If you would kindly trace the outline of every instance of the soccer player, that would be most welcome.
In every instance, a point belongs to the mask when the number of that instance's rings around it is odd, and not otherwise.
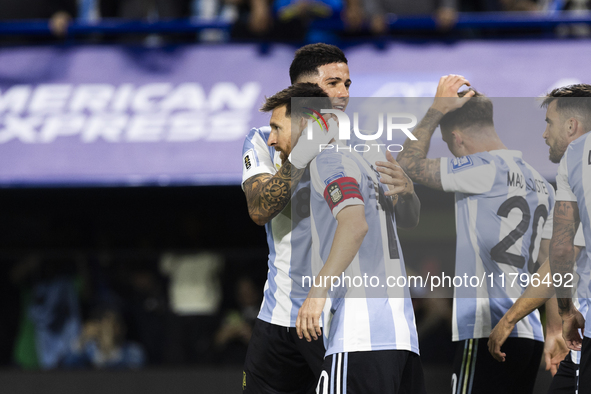
[[[559,283],[555,283],[559,312],[561,316],[563,336],[568,347],[573,350],[581,350],[579,369],[579,393],[591,392],[591,328],[584,327],[585,319],[575,306],[572,299],[572,290],[566,282],[573,274],[574,256],[574,240],[577,227],[581,222],[586,245],[591,245],[591,132],[591,85],[579,84],[556,89],[549,93],[543,103],[546,108],[546,121],[548,125],[543,135],[550,148],[550,159],[554,162],[560,161],[557,178],[557,200],[554,216],[554,224],[550,250],[550,268],[553,275],[558,274],[563,280]],[[591,259],[591,247],[586,246],[587,259]],[[584,339],[580,337],[579,330],[583,330]],[[588,307],[587,320],[590,312]]]
[[[546,303],[546,336],[544,353],[546,366],[546,370],[550,370],[554,377],[548,393],[566,393],[575,394],[577,387],[577,374],[580,352],[572,350],[569,352],[562,337],[561,320],[559,316],[556,301],[550,298],[555,296],[552,277],[550,271],[549,259],[537,271],[540,280],[535,284],[530,284],[522,295],[499,321],[489,336],[488,347],[490,353],[498,361],[503,362],[508,355],[501,351],[501,347],[514,329],[515,324],[534,310]],[[574,241],[578,277],[577,286],[577,296],[573,301],[578,310],[583,314],[587,312],[588,285],[590,270],[585,251],[585,244],[581,225],[579,226]]]
[[[557,315],[557,305],[546,303],[546,312],[547,320],[545,349],[546,369],[550,369],[554,377],[548,393],[576,393],[578,384],[578,376],[577,371],[580,358],[580,351],[573,350],[569,352],[562,338],[561,318],[556,323],[553,315]],[[488,348],[491,353],[498,361],[503,361],[506,355],[501,352],[500,348],[509,334],[513,329],[515,323],[540,306],[550,297],[554,296],[555,292],[551,280],[549,287],[542,284],[535,287],[531,285],[509,310],[493,330],[489,338]],[[578,279],[576,289],[577,296],[573,298],[573,302],[582,315],[586,314],[588,308],[590,268],[587,255],[584,250],[585,244],[582,227],[580,224],[574,238],[574,248]],[[567,146],[564,132],[567,128],[562,128],[562,133],[558,133],[560,123],[560,116],[555,111],[549,111],[550,118],[546,117],[547,127],[543,135],[550,148],[550,159],[557,164],[564,155]],[[550,273],[549,260],[538,271],[541,278]],[[585,94],[585,84],[571,89],[570,94]],[[564,88],[549,94],[547,99],[561,91],[569,91]],[[548,106],[547,100],[542,105]],[[547,308],[552,305],[551,309]]]
[[[311,273],[310,252],[310,219],[304,215],[297,223],[291,220],[291,211],[299,211],[298,207],[309,207],[309,174],[306,170],[306,166],[318,152],[318,144],[307,156],[304,152],[290,157],[292,142],[284,137],[285,130],[263,127],[252,129],[246,138],[243,148],[243,171],[242,186],[246,196],[249,214],[255,223],[265,226],[270,253],[268,263],[269,268],[262,306],[254,328],[244,366],[243,387],[246,392],[275,393],[308,392],[313,390],[320,374],[325,350],[321,341],[308,342],[297,337],[294,327],[298,311],[310,288],[302,286],[301,276]],[[334,46],[320,43],[304,46],[297,51],[290,68],[291,83],[302,82],[316,83],[333,99],[332,108],[344,110],[347,103],[351,81],[346,57],[340,49]],[[395,211],[400,226],[413,227],[418,220],[419,204],[416,194],[410,193],[408,200],[401,198]],[[393,163],[387,162],[382,167],[390,173],[384,176],[386,180],[396,187],[406,183],[407,178]],[[292,240],[298,238],[298,250],[292,250]],[[293,195],[295,209],[291,210],[288,205]],[[295,230],[300,237],[292,237]]]
[[[273,393],[312,392],[319,377],[324,354],[324,345],[320,342],[309,343],[298,338],[294,329],[297,312],[307,293],[299,281],[293,279],[292,273],[306,274],[311,268],[309,253],[305,253],[295,262],[292,258],[291,235],[292,231],[291,208],[288,204],[293,196],[305,196],[309,188],[309,175],[305,175],[308,162],[318,153],[318,149],[311,150],[311,156],[297,155],[294,163],[291,157],[291,135],[283,128],[265,127],[252,129],[246,138],[243,148],[243,171],[242,186],[246,196],[249,214],[256,224],[265,226],[269,248],[268,273],[261,309],[254,327],[244,366],[243,386],[244,392],[263,393]],[[322,44],[304,47],[297,51],[290,68],[291,83],[310,81],[317,83],[331,96],[336,98],[335,107],[345,108],[351,82],[346,58],[342,51],[336,47]],[[303,218],[298,224],[306,238],[309,234],[309,218]],[[309,205],[309,200],[297,198],[296,204]],[[303,239],[300,244],[311,243],[311,239]],[[305,252],[305,245],[300,246]]]
[[[320,318],[324,310],[323,320],[327,325],[324,334],[326,355],[316,393],[380,394],[385,393],[424,393],[425,389],[413,309],[407,285],[394,289],[386,287],[387,278],[406,278],[405,268],[396,230],[396,221],[393,202],[389,195],[396,192],[402,200],[413,197],[414,189],[411,182],[400,188],[388,186],[384,175],[378,169],[387,172],[382,166],[386,162],[371,164],[340,140],[322,151],[310,164],[311,191],[310,202],[311,230],[314,250],[324,265],[310,283],[314,283],[298,314],[296,328],[299,336],[313,342],[322,336]],[[275,96],[268,100],[265,109],[275,106],[273,118],[291,98],[283,96],[281,102]],[[332,290],[333,282],[322,278],[338,277],[342,274],[353,280]],[[292,108],[292,126],[298,122]],[[363,285],[354,284],[363,279],[371,281]],[[318,96],[312,90],[308,96]]]
[[[471,84],[463,77],[455,74],[441,77],[433,104],[414,131],[417,141],[406,140],[397,160],[412,180],[432,188],[455,193],[457,242],[456,249],[456,276],[492,276],[494,282],[478,287],[454,287],[452,340],[458,342],[451,385],[455,393],[532,393],[540,359],[543,351],[543,335],[539,314],[535,313],[518,323],[517,331],[505,343],[505,352],[517,355],[499,364],[487,350],[487,339],[492,329],[524,290],[519,283],[511,285],[510,274],[527,274],[534,271],[539,249],[547,247],[548,241],[540,241],[541,229],[554,205],[553,190],[547,181],[522,159],[521,152],[507,149],[496,133],[493,122],[492,101],[470,89],[462,98],[457,92],[461,86]],[[432,135],[438,125],[454,159],[426,159]]]

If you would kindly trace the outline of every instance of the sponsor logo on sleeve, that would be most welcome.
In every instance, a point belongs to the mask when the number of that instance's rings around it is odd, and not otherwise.
[[[335,174],[324,180],[325,185],[328,185],[337,179],[346,176],[344,172],[339,172]]]
[[[451,160],[452,170],[454,172],[473,166],[474,164],[472,160],[469,156],[465,156],[463,157],[458,157]]]
[[[251,149],[252,150],[248,150],[243,157],[244,167],[245,165],[246,170],[248,170],[252,167],[253,155],[253,150]]]

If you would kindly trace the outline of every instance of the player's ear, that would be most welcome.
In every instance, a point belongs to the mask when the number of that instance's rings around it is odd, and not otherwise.
[[[463,136],[458,130],[455,130],[451,132],[451,134],[453,138],[454,143],[457,147],[461,147],[463,144],[464,143]]]
[[[577,130],[580,125],[577,119],[573,117],[572,117],[567,120],[567,125],[566,132],[568,137],[572,137],[577,134]]]
[[[298,130],[303,131],[307,126],[307,119],[309,119],[305,116],[303,116],[299,119]]]

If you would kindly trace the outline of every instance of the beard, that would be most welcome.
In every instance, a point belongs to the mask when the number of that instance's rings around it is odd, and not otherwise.
[[[280,148],[279,146],[275,146],[275,150],[279,152],[280,156],[281,163],[282,165],[287,161],[292,149],[291,148],[292,145],[291,144],[287,144],[289,145],[285,147],[285,149]]]
[[[561,160],[568,146],[568,142],[565,140],[563,141],[557,142],[554,146],[550,146],[549,153],[549,158],[552,163],[559,163]]]
[[[280,157],[282,166],[287,160],[288,158],[288,156],[284,151],[280,151]]]

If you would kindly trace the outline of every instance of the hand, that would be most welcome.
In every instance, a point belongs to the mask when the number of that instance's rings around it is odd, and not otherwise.
[[[474,91],[470,91],[465,94],[463,98],[460,98],[458,94],[458,90],[462,85],[471,86],[469,81],[462,76],[453,74],[451,75],[443,76],[440,80],[438,85],[434,102],[431,108],[435,109],[444,114],[462,107],[475,93]]]
[[[360,5],[354,4],[347,5],[342,13],[342,20],[344,21],[346,29],[350,31],[357,31],[361,29],[363,25],[364,19],[364,14],[363,9]]]
[[[387,150],[386,155],[388,162],[383,162],[379,161],[375,163],[377,167],[376,170],[382,174],[380,181],[388,186],[389,190],[384,194],[387,196],[400,195],[404,198],[410,196],[414,193],[414,186],[412,180],[407,175],[391,154]]]
[[[304,169],[322,150],[323,146],[327,145],[338,133],[338,126],[333,118],[325,117],[328,127],[327,131],[324,130],[324,126],[320,127],[317,122],[313,121],[312,126],[313,127],[311,140],[308,139],[307,127],[304,127],[303,130],[291,152],[288,159],[292,165],[299,169]]]
[[[505,317],[503,317],[494,328],[489,336],[488,344],[488,348],[489,352],[496,360],[500,362],[504,362],[506,358],[506,353],[501,353],[501,347],[505,342],[514,328],[514,324],[509,323]]]
[[[304,302],[298,313],[296,321],[296,330],[299,338],[302,339],[304,336],[309,343],[312,339],[316,340],[323,335],[320,326],[320,319],[326,300],[326,296],[322,297],[311,297],[310,293]]]
[[[556,374],[559,365],[561,361],[565,358],[569,351],[562,337],[561,331],[556,333],[547,333],[544,345],[544,358],[546,367],[545,369],[551,371],[552,377]]]
[[[442,7],[437,10],[435,14],[435,19],[438,30],[447,31],[454,27],[457,21],[457,12],[455,9],[448,7]]]
[[[580,351],[582,347],[582,339],[579,330],[583,331],[584,329],[585,321],[581,313],[578,310],[574,309],[570,313],[566,313],[566,312],[561,315],[562,319],[562,334],[566,344],[568,348],[576,351]]]
[[[388,24],[386,19],[384,15],[376,15],[371,18],[370,25],[370,30],[372,34],[377,35],[381,35],[385,34],[388,30]]]
[[[49,28],[52,34],[58,37],[62,37],[66,36],[69,24],[71,20],[71,16],[67,12],[63,11],[58,11],[50,18],[49,23]]]
[[[248,23],[249,29],[253,34],[257,35],[261,35],[268,31],[272,24],[272,20],[270,7],[264,2],[257,1],[259,2],[253,2],[251,12],[248,19]]]

